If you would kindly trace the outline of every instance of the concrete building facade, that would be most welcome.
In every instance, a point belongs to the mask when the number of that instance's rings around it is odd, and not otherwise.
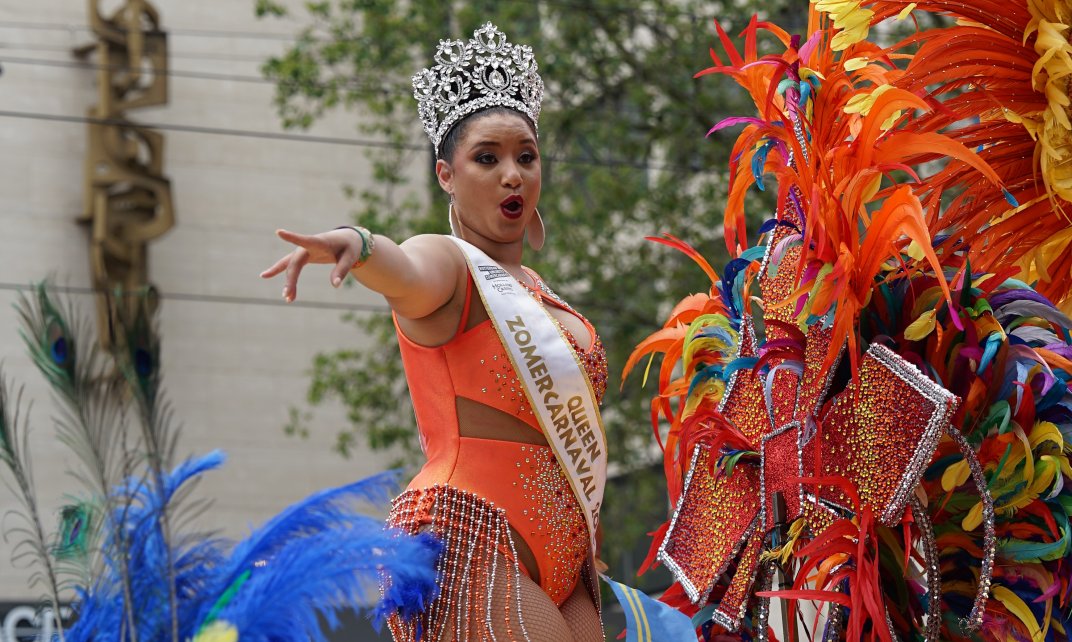
[[[326,269],[311,267],[302,281],[298,302],[283,304],[280,280],[264,281],[257,275],[288,250],[272,233],[278,227],[315,232],[351,222],[343,184],[360,185],[368,168],[362,147],[355,144],[280,139],[257,135],[282,132],[271,99],[274,85],[260,78],[259,66],[270,55],[284,51],[299,26],[296,22],[256,20],[252,2],[153,0],[170,41],[170,100],[166,106],[129,113],[140,123],[182,126],[183,131],[165,130],[165,174],[172,180],[176,226],[149,247],[149,275],[161,294],[162,363],[166,390],[182,426],[181,455],[224,449],[230,458],[224,468],[207,476],[199,492],[216,500],[203,522],[231,537],[241,534],[315,489],[344,483],[380,470],[384,457],[358,451],[349,461],[330,451],[336,431],[346,423],[341,408],[318,413],[310,439],[285,436],[288,407],[303,402],[312,356],[339,346],[360,347],[365,339],[339,319],[346,309],[384,315],[383,301],[357,288],[335,290],[329,286]],[[82,118],[96,99],[95,71],[77,63],[70,49],[91,42],[84,0],[0,0],[0,141],[0,360],[9,381],[25,385],[25,398],[33,400],[31,445],[39,494],[50,520],[74,482],[64,471],[72,456],[54,439],[54,404],[19,340],[14,303],[28,284],[51,276],[91,321],[96,319],[90,288],[87,229],[75,221],[82,207],[83,163],[87,134]],[[10,564],[10,546],[0,541],[0,603],[32,600],[26,570]],[[354,114],[335,114],[305,134],[334,139],[357,138]],[[13,508],[13,497],[0,488],[0,513]],[[100,3],[109,12],[121,3]]]

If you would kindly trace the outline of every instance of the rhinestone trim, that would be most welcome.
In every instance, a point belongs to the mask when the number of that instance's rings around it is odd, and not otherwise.
[[[927,622],[925,630],[925,641],[934,642],[939,639],[941,628],[941,598],[942,590],[938,550],[932,523],[925,507],[917,496],[913,494],[910,504],[914,519],[920,530],[920,545],[924,557],[928,591],[928,601]]]
[[[983,615],[990,592],[994,559],[996,552],[995,513],[993,501],[984,473],[974,450],[958,430],[951,425],[946,429],[949,435],[957,445],[968,464],[973,482],[976,487],[983,505],[983,525],[984,529],[983,558],[981,563],[978,589],[969,615],[961,620],[962,626],[971,631],[979,630],[983,623]]]

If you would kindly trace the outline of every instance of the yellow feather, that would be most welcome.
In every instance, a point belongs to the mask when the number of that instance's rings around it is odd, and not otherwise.
[[[967,514],[962,521],[962,529],[967,532],[973,532],[982,522],[982,502],[977,502]]]
[[[231,624],[221,621],[216,621],[203,629],[194,637],[193,642],[238,642],[239,637],[238,632]]]
[[[1030,437],[1030,445],[1036,451],[1040,445],[1048,442],[1054,444],[1058,450],[1064,450],[1064,442],[1062,434],[1056,425],[1051,422],[1045,421],[1035,422]]]
[[[993,588],[993,593],[994,597],[1004,604],[1008,611],[1020,620],[1025,625],[1033,640],[1044,641],[1044,635],[1035,617],[1029,608],[1020,597],[1006,587],[996,584]]]
[[[848,60],[844,63],[844,68],[848,71],[854,71],[865,67],[869,62],[868,58],[864,57],[856,57]]]
[[[646,386],[654,359],[655,355],[653,352],[649,357],[648,362],[645,368],[644,374],[642,380],[642,386]]]
[[[882,85],[869,92],[862,92],[857,94],[848,100],[843,111],[847,113],[859,113],[863,115],[867,115],[879,97],[887,91],[892,89],[892,85]]]
[[[945,492],[949,492],[967,482],[968,478],[970,477],[971,471],[966,461],[962,460],[949,466],[942,475],[942,487]]]
[[[1025,462],[1025,466],[1023,476],[1024,480],[1030,483],[1035,477],[1035,466],[1033,449],[1027,436],[1020,426],[1014,426],[1014,433],[1019,439],[1023,447],[1022,454]],[[1006,465],[1006,472],[1011,467]]]
[[[936,311],[932,309],[922,314],[905,329],[904,334],[906,340],[915,341],[921,340],[931,334],[935,328],[936,318]]]

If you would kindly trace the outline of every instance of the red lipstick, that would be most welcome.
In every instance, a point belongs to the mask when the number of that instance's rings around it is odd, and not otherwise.
[[[521,217],[523,210],[524,201],[521,196],[516,194],[508,197],[500,203],[500,210],[503,215],[510,219],[517,219]]]

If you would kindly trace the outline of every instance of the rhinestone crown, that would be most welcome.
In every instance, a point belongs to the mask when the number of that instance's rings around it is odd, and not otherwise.
[[[490,22],[475,31],[469,43],[458,40],[441,40],[434,57],[437,64],[414,75],[412,79],[419,115],[438,156],[443,137],[455,123],[474,112],[488,107],[503,106],[517,110],[529,117],[533,124],[537,123],[543,95],[543,82],[537,72],[537,66],[531,47],[507,43],[505,34]]]

